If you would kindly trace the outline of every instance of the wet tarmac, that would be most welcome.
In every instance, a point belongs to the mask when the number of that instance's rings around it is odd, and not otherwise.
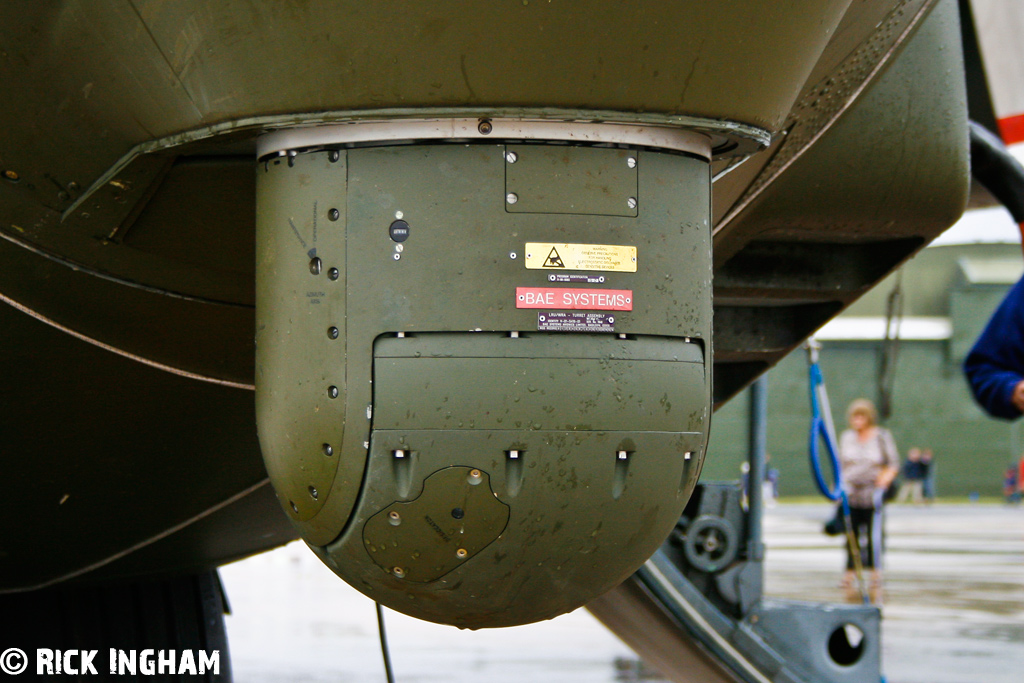
[[[938,505],[930,507],[890,506],[886,514],[887,543],[883,616],[883,671],[889,683],[1017,683],[1024,679],[1024,508],[993,505]],[[843,597],[838,582],[843,561],[842,540],[821,535],[821,524],[831,511],[826,505],[777,505],[765,518],[767,545],[766,592],[777,596],[819,601],[841,601]]]
[[[980,505],[939,505],[928,508],[894,507],[888,513],[883,658],[888,683],[1014,683],[1024,679],[1024,508]],[[233,612],[227,622],[237,683],[359,682],[384,680],[373,603],[335,577],[300,543],[221,568]],[[583,609],[548,622],[518,628],[470,632],[422,622],[386,610],[386,622],[396,678],[399,683],[444,681],[500,683],[530,681],[613,683],[644,675],[635,655]],[[765,531],[767,546],[766,588],[771,596],[833,602],[843,600],[838,584],[843,560],[841,540],[824,536],[820,527],[831,511],[827,505],[779,505],[766,512]]]

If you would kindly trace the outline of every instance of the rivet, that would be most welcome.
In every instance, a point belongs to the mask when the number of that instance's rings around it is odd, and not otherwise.
[[[401,524],[401,519],[400,514],[396,511],[391,511],[388,516],[389,516],[389,523],[394,526],[397,526]]]
[[[400,220],[404,218],[404,213],[401,211],[396,211],[395,214],[395,219]]]
[[[325,442],[322,446],[323,453],[327,456],[332,456],[334,451],[332,446]]]
[[[328,215],[329,220],[333,221],[337,221],[340,217],[340,212],[337,208],[333,208],[329,210]]]
[[[493,126],[490,120],[486,119],[480,119],[478,126],[478,132],[483,135],[487,135],[491,133],[493,129]]]
[[[328,328],[328,337],[331,339],[337,339],[339,335],[339,329],[333,326]]]
[[[510,252],[509,257],[510,255],[510,259],[515,260],[517,257],[517,253],[513,251],[514,252]]]
[[[467,482],[471,485],[475,485],[479,484],[482,480],[482,475],[479,469],[472,469],[467,478]]]
[[[405,570],[402,568],[397,566],[392,569],[393,575],[398,578],[404,578],[405,574]]]
[[[322,263],[320,257],[314,257],[310,260],[309,267],[310,273],[313,275],[318,275],[321,273]]]
[[[404,245],[400,243],[395,245],[395,252],[400,253],[404,252]]]
[[[401,254],[397,252],[393,254],[393,259],[397,261],[401,259]]]
[[[465,550],[467,549],[459,548],[456,552],[457,557],[460,559],[465,559],[469,553]]]
[[[2,174],[5,179],[11,182],[18,182],[20,179],[20,175],[16,171],[8,169],[3,171]]]
[[[507,163],[512,164],[516,163],[518,159],[518,155],[513,151],[508,151],[505,156]]]
[[[336,399],[339,395],[339,391],[337,387],[332,385],[333,386],[328,387],[327,393],[330,399]]]
[[[451,516],[455,519],[463,519],[464,515],[464,510],[458,507],[451,510]]]
[[[627,204],[628,208],[633,209],[637,208],[637,199],[633,197],[631,197],[627,199]]]
[[[339,278],[340,273],[337,267],[331,267],[328,272],[328,276],[330,280],[335,281]]]
[[[629,168],[635,168],[637,164],[637,159],[634,157],[628,157],[627,160],[627,164]]]
[[[507,203],[511,205],[517,203],[518,199],[517,194],[513,193],[508,193],[506,197]]]
[[[336,151],[337,150],[333,150],[328,153],[328,158],[331,163],[337,162],[340,158],[340,152]]]

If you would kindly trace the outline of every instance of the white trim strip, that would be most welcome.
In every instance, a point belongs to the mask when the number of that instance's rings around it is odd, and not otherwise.
[[[685,152],[711,160],[711,140],[707,135],[676,127],[639,124],[604,123],[545,120],[458,118],[439,118],[356,122],[284,129],[261,136],[257,142],[257,157],[261,159],[293,150],[323,146],[386,142],[458,139],[487,140],[529,140],[574,142],[584,144],[623,144]],[[480,124],[485,120],[490,128]]]

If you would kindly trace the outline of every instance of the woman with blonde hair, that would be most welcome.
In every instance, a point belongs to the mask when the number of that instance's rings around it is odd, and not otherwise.
[[[891,432],[877,425],[877,412],[874,405],[866,399],[852,401],[846,413],[850,428],[841,434],[839,446],[843,487],[849,502],[852,534],[847,546],[847,564],[843,584],[849,598],[855,597],[854,584],[856,561],[854,553],[860,553],[864,569],[872,569],[871,593],[872,601],[877,601],[881,590],[881,517],[882,495],[897,476],[899,465],[899,457]],[[853,539],[864,538],[857,549],[853,547]]]

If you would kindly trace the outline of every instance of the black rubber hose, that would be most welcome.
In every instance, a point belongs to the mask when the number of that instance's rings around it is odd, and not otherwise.
[[[1024,224],[1024,166],[1010,154],[1001,139],[976,122],[970,121],[970,146],[972,175],[1007,209],[1018,224]]]

